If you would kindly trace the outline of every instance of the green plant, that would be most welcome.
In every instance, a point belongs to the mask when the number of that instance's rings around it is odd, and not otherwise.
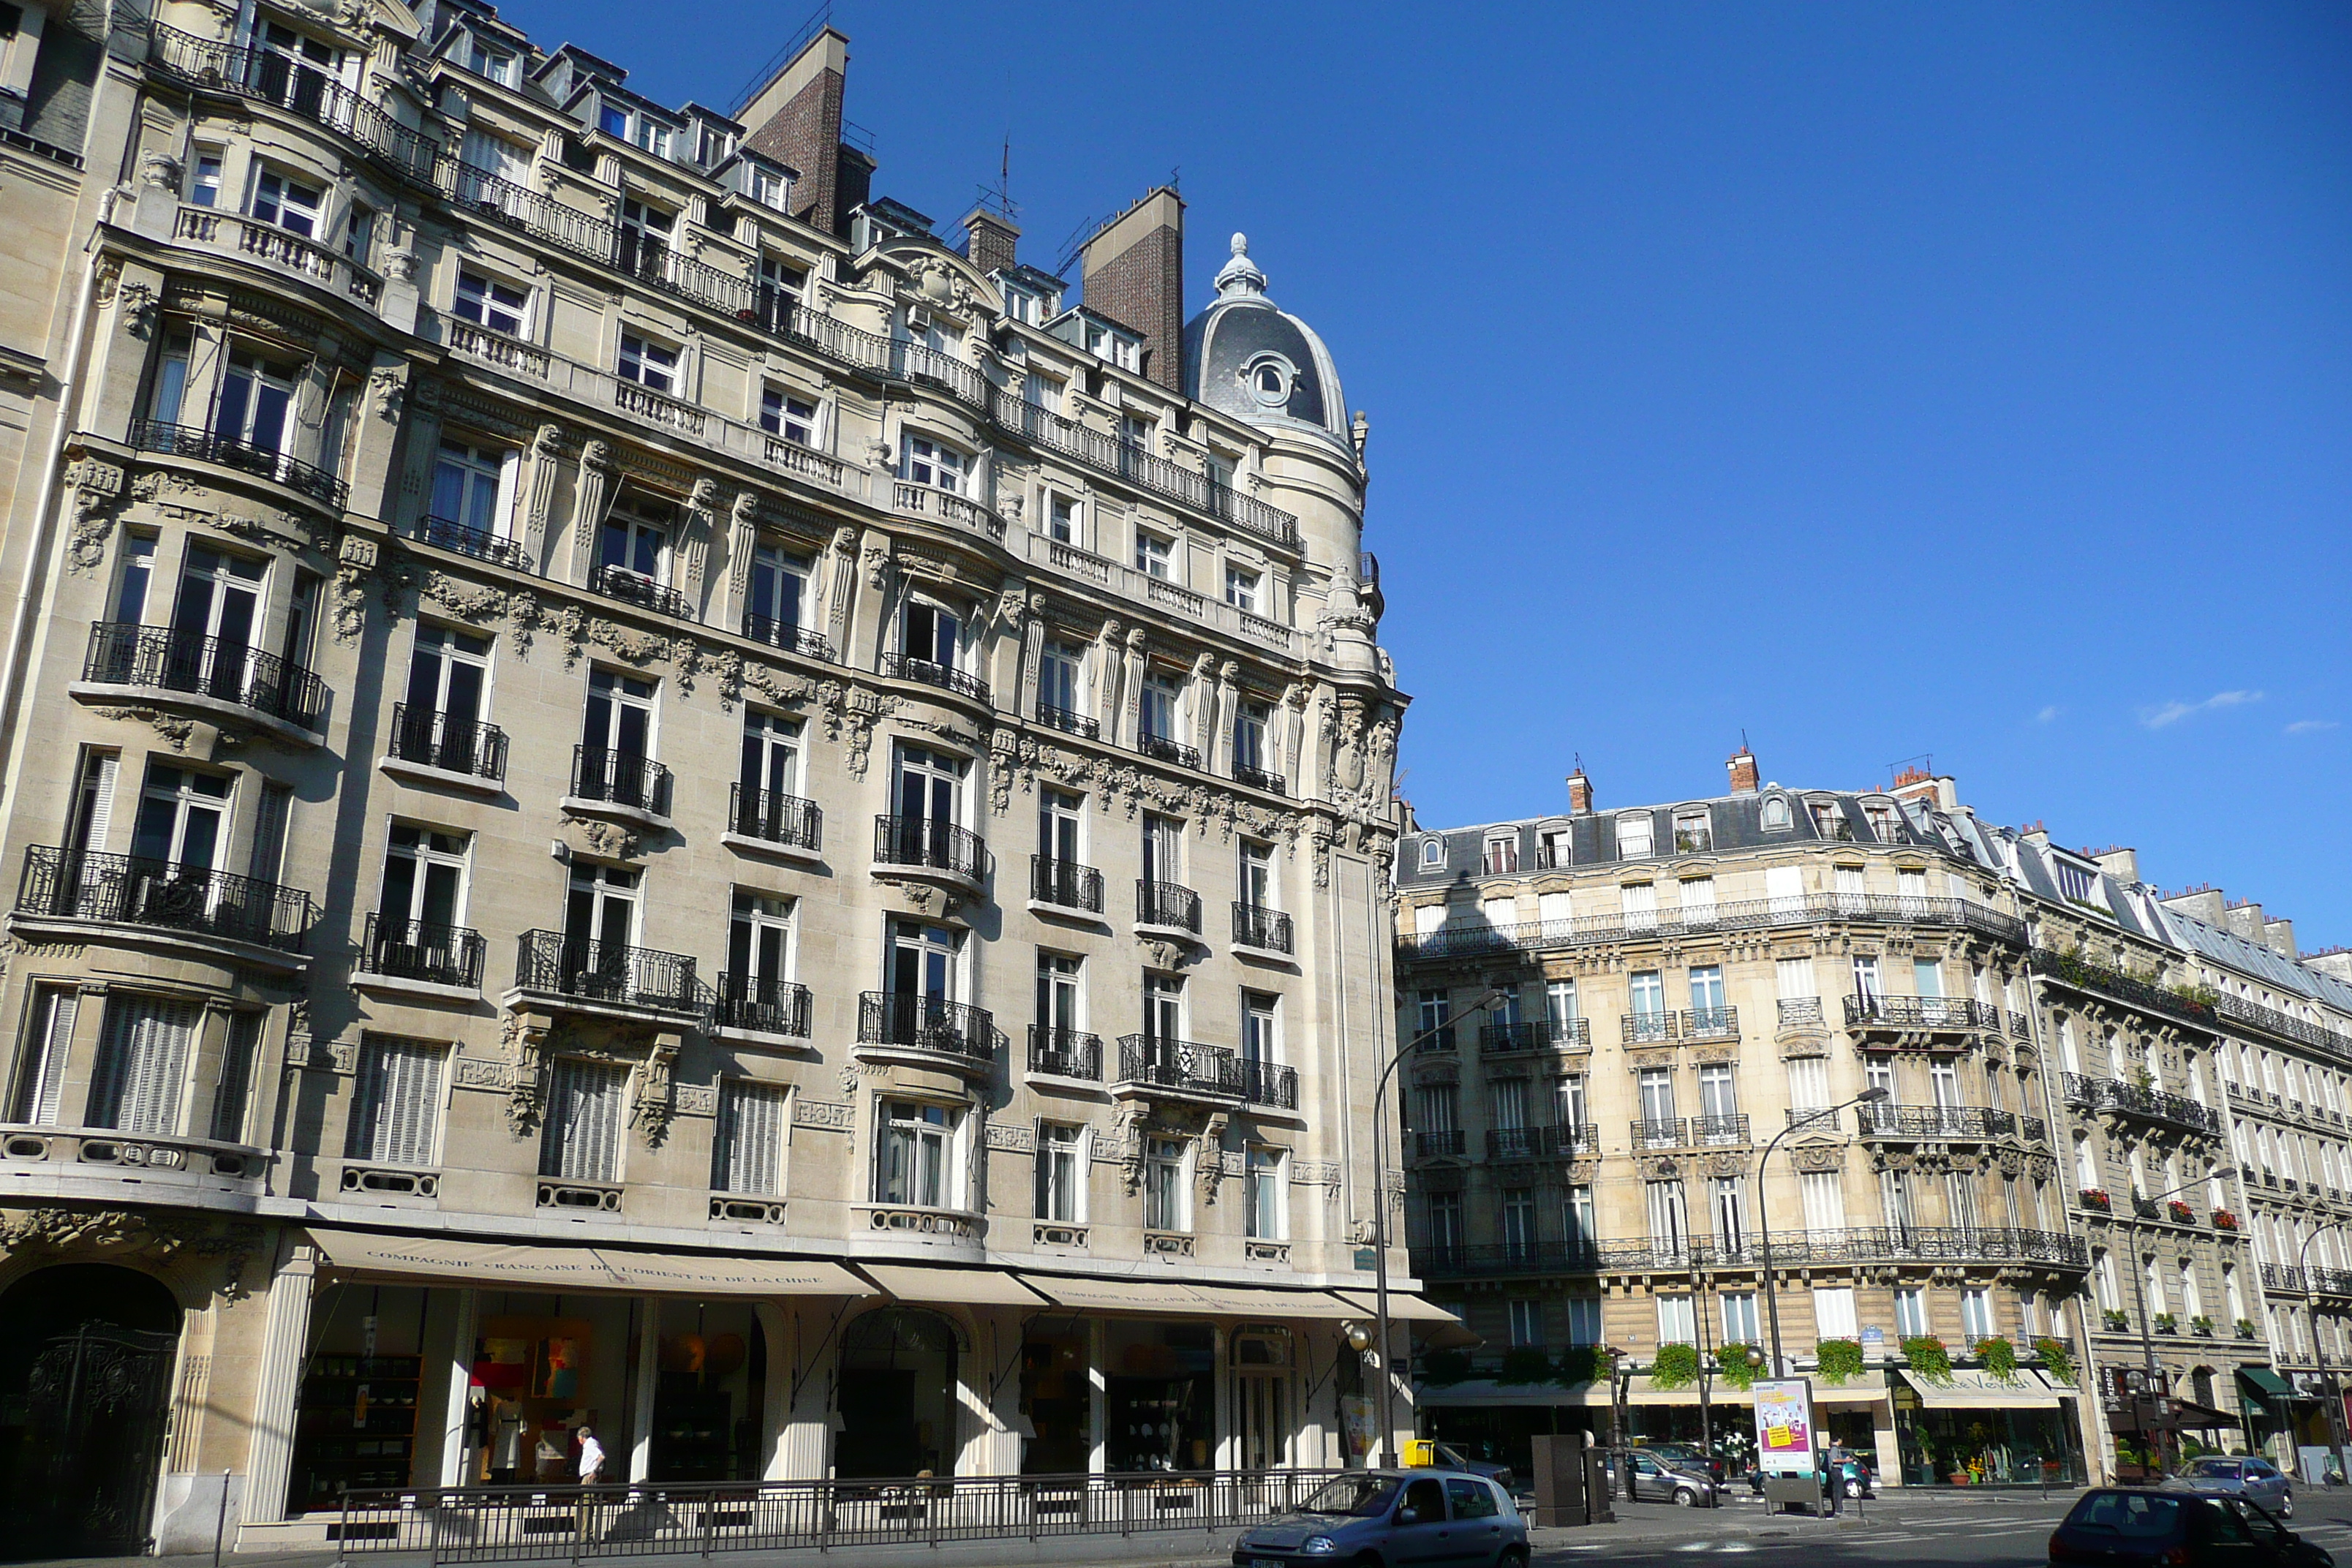
[[[2169,1310],[2153,1314],[2153,1323],[2157,1331],[2164,1333],[2176,1333],[2179,1323],[2177,1315]]]
[[[2004,1337],[1995,1337],[1979,1342],[1977,1348],[1984,1368],[1989,1373],[2005,1383],[2013,1382],[2018,1365],[2014,1346]]]
[[[1716,1349],[1715,1355],[1720,1378],[1725,1386],[1734,1391],[1746,1392],[1751,1387],[1757,1370],[1749,1362],[1751,1347],[1744,1343],[1728,1342]]]
[[[2202,1337],[2211,1337],[2214,1332],[2214,1321],[2210,1316],[2197,1315],[2190,1318],[2190,1326],[2193,1333]]]
[[[2257,1337],[2258,1331],[2254,1322],[2248,1319],[2241,1318],[2235,1321],[2234,1331],[2237,1338],[2243,1340],[2252,1340]]]
[[[2057,1339],[2043,1337],[2033,1341],[2033,1348],[2040,1357],[2044,1371],[2052,1379],[2063,1384],[2072,1385],[2075,1380],[2075,1367],[2070,1350],[2064,1342]]]
[[[1471,1374],[1471,1363],[1467,1352],[1460,1351],[1439,1351],[1428,1352],[1423,1359],[1423,1380],[1430,1384],[1448,1384],[1462,1382]]]
[[[1608,1381],[1614,1370],[1614,1359],[1596,1347],[1587,1346],[1571,1346],[1561,1352],[1557,1373],[1559,1382],[1571,1384]]]
[[[2203,984],[2187,984],[2170,987],[2173,994],[2184,1001],[2203,1008],[2210,1009],[2217,1005],[2221,994],[2213,988]]]
[[[1912,1373],[1932,1384],[1948,1384],[1952,1380],[1950,1361],[1948,1349],[1941,1340],[1933,1336],[1906,1337],[1900,1343]]]
[[[1549,1381],[1552,1374],[1551,1359],[1541,1347],[1521,1346],[1512,1348],[1505,1353],[1497,1381],[1504,1384],[1525,1384]]]
[[[1699,1367],[1698,1354],[1695,1346],[1685,1343],[1660,1346],[1650,1371],[1652,1384],[1659,1390],[1674,1391],[1687,1386],[1696,1379]]]
[[[2120,1310],[2102,1310],[2102,1316],[2104,1326],[2108,1331],[2124,1331],[2128,1329],[2129,1321],[2127,1314]]]
[[[1817,1342],[1817,1371],[1826,1384],[1841,1384],[1862,1375],[1864,1368],[1861,1344],[1853,1339],[1835,1338]]]

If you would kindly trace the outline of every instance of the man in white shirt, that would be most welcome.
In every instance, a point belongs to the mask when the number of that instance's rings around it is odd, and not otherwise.
[[[605,1450],[590,1426],[583,1425],[577,1430],[580,1446],[579,1461],[579,1482],[584,1486],[592,1486],[600,1483],[605,1460]]]

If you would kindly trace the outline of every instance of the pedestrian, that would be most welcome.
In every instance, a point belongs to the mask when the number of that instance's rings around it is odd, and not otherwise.
[[[600,1485],[606,1458],[604,1447],[595,1436],[593,1427],[584,1424],[576,1430],[579,1447],[579,1483],[585,1489]],[[577,1515],[578,1532],[583,1541],[590,1537],[593,1523],[594,1505],[592,1493],[583,1489],[580,1499]]]
[[[1841,1513],[1843,1487],[1838,1470],[1831,1457],[1832,1450],[1825,1448],[1817,1451],[1817,1459],[1827,1505],[1827,1512],[1830,1517],[1836,1517]]]

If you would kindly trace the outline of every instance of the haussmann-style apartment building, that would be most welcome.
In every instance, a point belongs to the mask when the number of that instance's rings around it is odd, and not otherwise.
[[[311,1541],[353,1489],[569,1480],[592,1423],[617,1482],[1282,1470],[1361,1464],[1374,1443],[1360,1327],[1370,1321],[1373,1079],[1391,1054],[1392,771],[1403,699],[1376,637],[1378,570],[1361,548],[1364,437],[1321,340],[1274,304],[1243,239],[1188,321],[1181,198],[1155,189],[1085,244],[1079,287],[1020,259],[1006,209],[978,207],[953,237],[874,190],[871,142],[843,119],[846,40],[821,28],[733,113],[655,103],[578,46],[545,50],[467,0],[31,5],[0,42],[5,595],[6,1108],[0,1133],[0,1468],[19,1536],[50,1552],[192,1549],[226,1505],[232,1543]],[[68,1385],[102,1363],[117,1393],[97,1412]],[[1399,1237],[1396,1316],[1419,1312]]]
[[[1696,1438],[1705,1398],[1719,1436],[1744,1431],[1751,1346],[1768,1361],[1776,1334],[1790,1372],[1811,1378],[1824,1430],[1868,1454],[1894,1484],[2015,1484],[2128,1474],[2191,1443],[2264,1452],[2307,1473],[2331,1438],[2322,1399],[2351,1348],[2352,1251],[2338,1219],[2352,1220],[2352,990],[2329,957],[2299,963],[2289,927],[2210,891],[2168,896],[2141,882],[2131,850],[2076,851],[1979,818],[1947,779],[1910,770],[1884,792],[1795,789],[1763,781],[1745,747],[1729,761],[1727,795],[1610,810],[1580,768],[1561,816],[1425,833],[1409,821],[1399,852],[1399,1043],[1411,1046],[1404,1103],[1414,1266],[1486,1345],[1423,1357],[1417,1397],[1429,1429],[1511,1457],[1533,1432],[1581,1429],[1617,1438]]]

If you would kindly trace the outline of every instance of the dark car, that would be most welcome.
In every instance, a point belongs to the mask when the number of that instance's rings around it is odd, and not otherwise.
[[[1234,1568],[1289,1568],[1341,1563],[1366,1568],[1399,1568],[1416,1563],[1462,1564],[1464,1568],[1527,1568],[1529,1559],[1528,1526],[1507,1492],[1482,1476],[1391,1469],[1361,1471],[1336,1478],[1318,1489],[1300,1510],[1244,1530],[1232,1551]]]
[[[2206,1456],[2187,1462],[2177,1473],[2172,1483],[2208,1496],[2243,1496],[2283,1519],[2292,1519],[2294,1510],[2293,1480],[2266,1460],[2252,1456]]]
[[[1695,1445],[1667,1442],[1640,1444],[1635,1452],[1648,1452],[1658,1456],[1678,1469],[1705,1471],[1718,1486],[1727,1479],[1727,1465],[1723,1457],[1706,1454]]]
[[[1682,1507],[1713,1506],[1718,1502],[1724,1488],[1706,1470],[1696,1466],[1685,1468],[1681,1461],[1668,1458],[1655,1448],[1634,1449],[1622,1456],[1625,1478],[1619,1489],[1629,1500],[1669,1501]],[[1617,1471],[1618,1458],[1609,1460],[1612,1472]]]
[[[1430,1441],[1425,1451],[1429,1457],[1427,1465],[1412,1467],[1458,1471],[1482,1476],[1497,1483],[1507,1493],[1514,1491],[1515,1475],[1509,1466],[1490,1461],[1471,1459],[1449,1445],[1440,1441]],[[1405,1456],[1409,1462],[1414,1458],[1409,1450]]]
[[[2267,1510],[2240,1496],[2209,1497],[2183,1490],[2102,1488],[2084,1492],[2049,1539],[2047,1558],[2052,1568],[2333,1568],[2332,1555],[2291,1531]]]

